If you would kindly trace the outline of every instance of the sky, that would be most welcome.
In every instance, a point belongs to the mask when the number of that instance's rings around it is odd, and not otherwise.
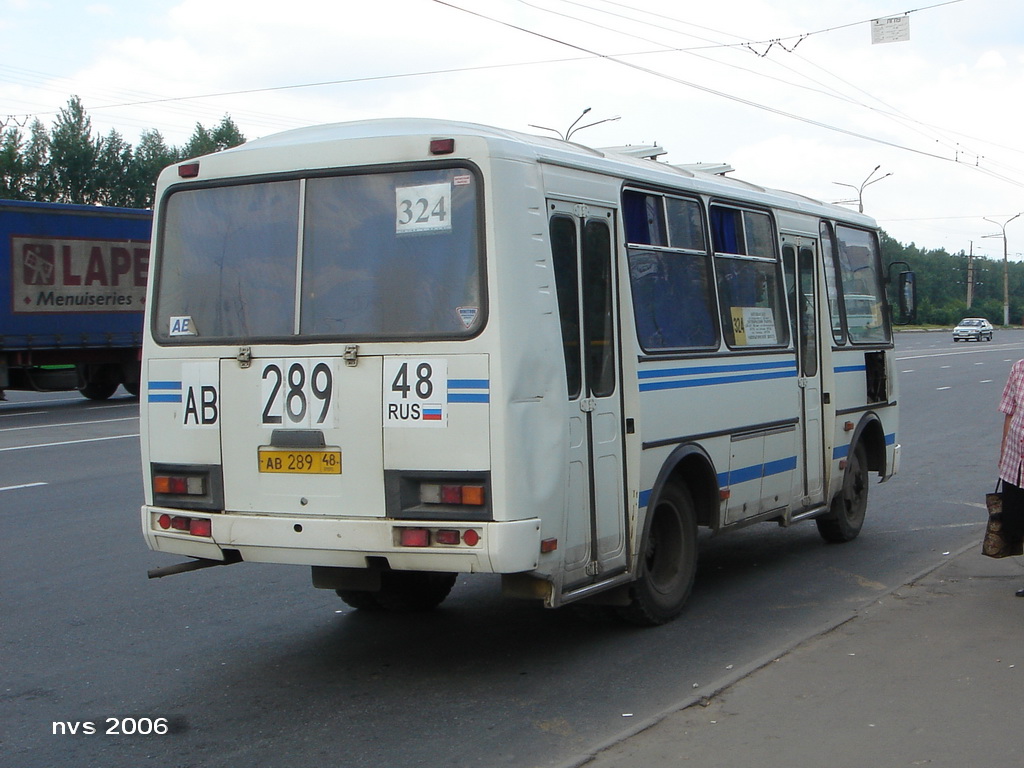
[[[0,122],[9,129],[37,118],[49,127],[73,94],[81,98],[97,135],[116,130],[131,144],[147,129],[158,129],[169,144],[184,144],[198,123],[211,128],[228,114],[249,139],[308,125],[381,117],[448,118],[549,135],[563,133],[589,108],[572,140],[595,147],[656,143],[667,150],[666,163],[726,162],[736,178],[832,202],[863,200],[864,211],[901,243],[1002,259],[1004,243],[1011,259],[1024,261],[1024,216],[1007,224],[1024,206],[1024,3],[1001,0],[646,0],[274,0],[115,0],[70,3],[65,0],[0,0]],[[873,20],[899,17],[909,28],[909,40],[873,43]]]

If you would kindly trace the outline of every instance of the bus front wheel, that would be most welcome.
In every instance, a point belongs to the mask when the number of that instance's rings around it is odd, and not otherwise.
[[[832,501],[830,511],[827,515],[816,519],[817,528],[822,538],[829,543],[845,543],[857,537],[863,527],[867,505],[869,484],[867,454],[862,444],[858,443],[849,456],[840,491]]]
[[[692,589],[696,573],[697,553],[697,531],[695,510],[691,495],[685,486],[671,485],[664,489],[650,513],[652,517],[643,550],[639,577],[630,587],[630,604],[617,609],[619,616],[629,623],[648,626],[661,625],[680,615]]]

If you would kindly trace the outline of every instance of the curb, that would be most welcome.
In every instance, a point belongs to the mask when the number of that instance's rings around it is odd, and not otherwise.
[[[763,668],[780,659],[811,640],[822,636],[860,617],[863,612],[886,597],[905,587],[912,586],[962,555],[980,546],[979,540],[950,553],[940,561],[925,568],[905,582],[884,591],[844,614],[822,625],[739,668],[705,686],[701,685],[701,693],[690,695],[603,741],[596,744],[584,753],[578,754],[564,762],[557,764],[553,768],[582,768],[602,752],[651,728],[670,716],[714,697]]]

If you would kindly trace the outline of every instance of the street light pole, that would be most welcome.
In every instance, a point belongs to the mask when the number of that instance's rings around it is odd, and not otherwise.
[[[1003,291],[1004,296],[1003,307],[1003,323],[1004,327],[1009,325],[1008,257],[1008,251],[1006,235],[1006,226],[1015,219],[1023,214],[1019,212],[1002,223],[985,217],[984,220],[994,224],[1001,228],[1001,235],[987,235],[983,237],[1001,237],[1003,241],[1004,258]]]
[[[864,213],[863,196],[863,192],[865,188],[871,184],[875,183],[893,175],[891,172],[872,180],[872,176],[882,167],[878,164],[859,186],[838,182],[833,182],[834,184],[851,188],[857,190],[858,194],[857,203],[858,201],[858,209],[860,213]]]

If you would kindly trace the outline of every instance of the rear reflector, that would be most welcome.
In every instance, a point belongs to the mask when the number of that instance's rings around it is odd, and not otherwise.
[[[187,163],[178,166],[179,178],[198,178],[200,167],[199,163]]]

